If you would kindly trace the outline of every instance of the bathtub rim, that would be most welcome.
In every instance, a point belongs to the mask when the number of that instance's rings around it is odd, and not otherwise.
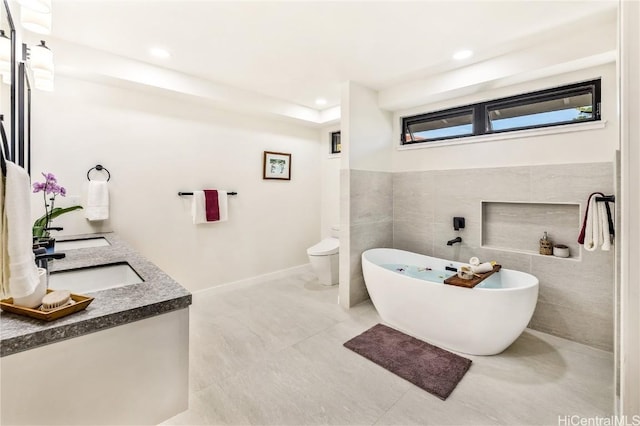
[[[436,285],[444,285],[453,288],[458,288],[462,290],[487,291],[489,292],[504,291],[520,291],[534,287],[539,288],[539,281],[537,277],[529,273],[511,269],[501,268],[500,272],[506,272],[510,274],[520,275],[527,280],[525,283],[518,281],[517,285],[513,287],[501,288],[491,288],[475,287],[469,288],[452,285],[416,278],[406,275],[402,275],[403,279],[411,280],[411,282],[420,283],[430,283]],[[440,261],[449,263],[456,267],[467,263],[444,259],[400,249],[390,248],[373,248],[364,251],[361,256],[362,263],[367,262],[376,266],[383,270],[393,274],[401,275],[395,272],[385,268],[368,257],[367,254],[371,254],[377,252],[389,252],[402,253],[434,259]]]

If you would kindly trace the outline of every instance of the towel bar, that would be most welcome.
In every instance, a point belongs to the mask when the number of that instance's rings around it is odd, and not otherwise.
[[[596,197],[595,200],[597,202],[615,202],[615,195],[608,195],[610,196]]]
[[[178,192],[178,196],[189,195],[193,195],[193,192]],[[227,195],[237,195],[237,192],[227,192]]]

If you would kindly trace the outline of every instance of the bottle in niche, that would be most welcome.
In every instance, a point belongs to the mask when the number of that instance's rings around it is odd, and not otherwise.
[[[539,253],[542,255],[552,255],[553,253],[553,245],[552,241],[548,238],[548,235],[546,231],[545,231],[543,236],[540,240],[540,244]]]

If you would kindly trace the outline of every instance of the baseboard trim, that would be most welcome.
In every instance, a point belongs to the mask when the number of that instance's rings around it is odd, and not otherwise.
[[[310,263],[304,264],[285,269],[279,270],[256,276],[236,281],[229,282],[198,290],[192,291],[192,294],[198,294],[208,292],[223,292],[265,283],[277,279],[286,277],[296,273],[309,272],[313,272]]]

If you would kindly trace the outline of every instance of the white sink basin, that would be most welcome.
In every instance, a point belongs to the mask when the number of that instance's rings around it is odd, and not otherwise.
[[[129,264],[125,263],[107,265],[56,272],[51,273],[49,279],[49,288],[55,290],[68,290],[72,293],[80,294],[143,282],[141,278]]]
[[[93,238],[81,239],[62,241],[56,241],[55,247],[57,251],[64,251],[83,248],[93,247],[110,246],[109,242],[103,237],[99,237],[97,238]]]

